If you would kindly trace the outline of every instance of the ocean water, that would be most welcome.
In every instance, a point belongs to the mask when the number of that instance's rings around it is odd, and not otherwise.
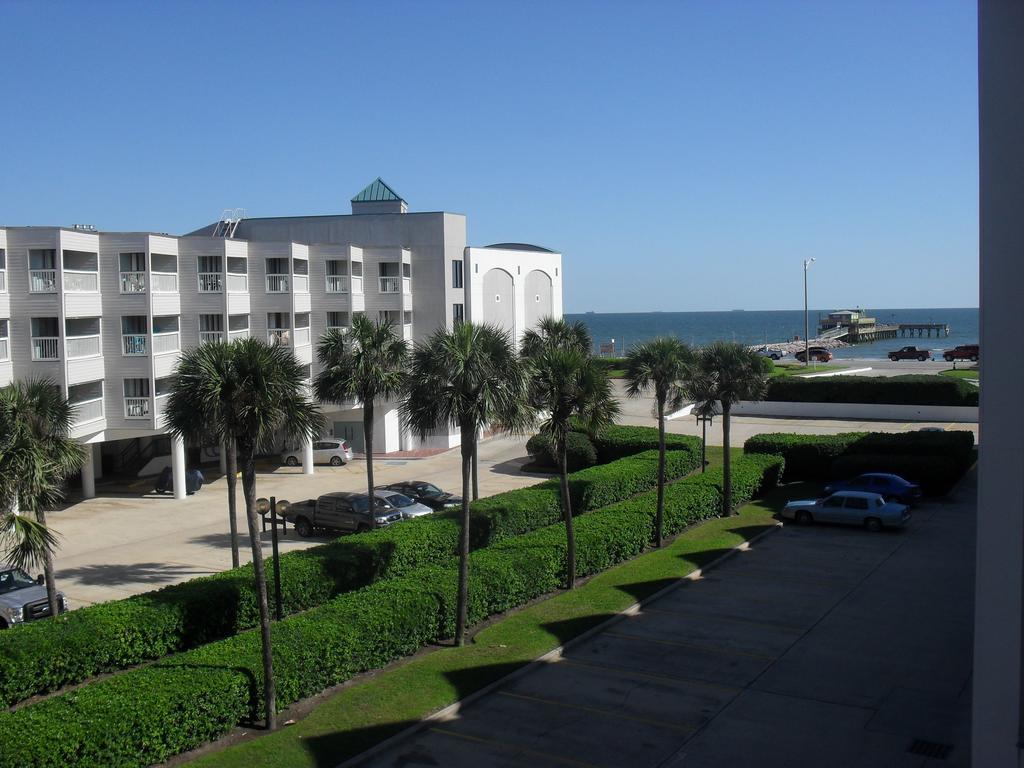
[[[565,314],[567,320],[585,322],[596,344],[614,339],[616,352],[623,353],[635,344],[656,336],[672,334],[693,345],[701,345],[716,340],[736,341],[745,344],[773,343],[791,340],[798,334],[803,339],[804,317],[803,310],[766,311],[603,313]],[[842,347],[833,351],[837,358],[884,359],[889,351],[910,344],[936,351],[949,348],[958,344],[978,343],[979,313],[978,308],[936,308],[932,309],[879,309],[863,310],[882,323],[944,322],[950,325],[950,336],[898,338]],[[811,310],[809,314],[810,336],[814,337],[819,315],[823,317],[833,310]]]

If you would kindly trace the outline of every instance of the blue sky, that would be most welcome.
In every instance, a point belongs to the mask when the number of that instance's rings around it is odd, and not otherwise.
[[[977,113],[975,4],[967,0],[560,2],[216,3],[0,2],[0,26],[8,30],[0,55],[4,104],[0,224],[94,224],[100,228],[188,232],[236,205],[256,216],[349,212],[349,198],[379,174],[417,209],[468,213],[469,242],[530,241],[564,251],[567,312],[802,308],[802,259],[813,255],[811,304],[819,306],[977,306]]]

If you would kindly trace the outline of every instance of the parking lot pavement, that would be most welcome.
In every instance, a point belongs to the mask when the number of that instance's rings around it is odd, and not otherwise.
[[[231,568],[227,515],[226,480],[220,476],[194,495],[180,501],[148,492],[149,482],[136,494],[104,496],[82,501],[47,515],[51,527],[61,539],[55,560],[57,582],[74,607],[127,596]],[[342,467],[318,466],[312,477],[301,475],[301,468],[283,468],[257,474],[257,495],[297,501],[333,491],[366,491],[365,461],[357,460]],[[526,461],[525,438],[498,437],[480,443],[479,482],[481,495],[488,495],[541,482],[545,476],[520,474],[519,467]],[[461,493],[461,469],[458,449],[422,459],[391,459],[379,456],[374,463],[375,483],[382,484],[409,479],[430,481],[451,492]],[[331,540],[330,535],[301,539],[291,530],[280,541],[283,552],[312,546]],[[243,563],[251,560],[240,482],[238,486],[240,553]],[[263,534],[265,555],[270,553],[270,533]]]
[[[872,534],[856,528],[785,526],[696,580],[655,599],[641,611],[566,649],[560,661],[539,665],[461,708],[456,716],[425,723],[364,760],[360,765],[530,766],[658,766],[688,768],[717,766],[877,768],[881,766],[967,765],[974,561],[974,480],[972,476],[947,500],[920,505],[906,531]],[[949,749],[944,761],[932,764],[926,756]]]

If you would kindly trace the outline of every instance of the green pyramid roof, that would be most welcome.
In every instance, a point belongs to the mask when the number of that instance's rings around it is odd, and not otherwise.
[[[362,190],[359,194],[352,198],[352,202],[366,202],[405,201],[379,177]]]

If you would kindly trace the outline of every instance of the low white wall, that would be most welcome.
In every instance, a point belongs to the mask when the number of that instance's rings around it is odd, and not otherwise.
[[[744,401],[734,406],[732,410],[733,415],[786,417],[828,419],[847,419],[971,423],[978,422],[978,407],[970,407],[901,405],[865,403],[826,403],[769,401],[753,402]]]

